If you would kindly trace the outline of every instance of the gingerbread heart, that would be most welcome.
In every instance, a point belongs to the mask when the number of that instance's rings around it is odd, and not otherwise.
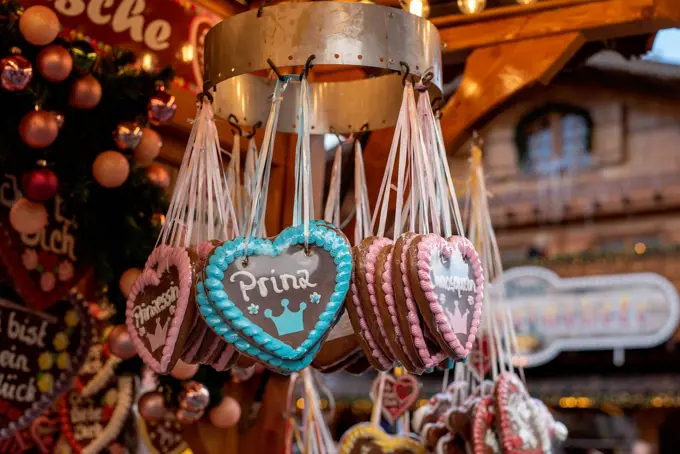
[[[91,341],[92,329],[88,312],[83,297],[73,291],[69,300],[63,300],[53,305],[46,312],[38,312],[20,305],[9,299],[11,295],[5,294],[6,298],[0,297],[0,352],[3,359],[0,366],[0,439],[7,437],[13,432],[26,427],[52,405],[59,395],[70,387],[75,373],[83,363]]]
[[[182,435],[184,427],[175,417],[174,413],[168,411],[160,421],[147,421],[140,417],[138,419],[138,426],[140,435],[145,445],[151,454],[179,454],[183,453],[189,448]]]
[[[71,448],[75,453],[92,454],[99,453],[118,437],[124,426],[132,406],[134,394],[134,378],[130,376],[121,376],[115,382],[103,389],[93,397],[84,397],[74,389],[62,397],[60,408],[62,434]]]
[[[424,446],[418,441],[406,436],[393,436],[386,433],[381,429],[366,423],[362,423],[354,426],[344,434],[340,441],[339,448],[339,454],[425,454]]]
[[[420,407],[413,413],[411,422],[413,430],[417,433],[421,433],[426,424],[437,422],[453,404],[453,396],[448,393],[438,393],[431,397],[426,405]]]
[[[391,424],[395,424],[400,417],[414,404],[418,397],[420,386],[418,381],[414,376],[406,374],[399,377],[395,377],[391,375],[386,375],[383,377],[384,383],[382,402],[382,413],[384,418]],[[371,392],[371,398],[375,403],[378,393],[378,389],[380,381],[380,376],[374,380]]]
[[[346,239],[334,230],[311,223],[309,227],[308,249],[306,249],[303,225],[285,228],[274,240],[251,238],[247,245],[242,237],[216,248],[206,268],[205,286],[209,293],[209,298],[223,320],[246,341],[269,355],[286,360],[299,360],[307,356],[327,334],[339,315],[349,284],[352,267],[350,251]],[[207,324],[217,331],[219,321],[212,317]],[[198,302],[202,312],[205,306]]]
[[[515,374],[505,372],[498,377],[494,391],[497,429],[504,452],[508,454],[540,454],[544,452],[543,443],[549,444],[550,440],[546,425],[542,420],[541,410],[536,406],[526,390],[520,378]]]
[[[190,331],[194,318],[195,305],[192,298],[194,288],[196,255],[190,250],[167,246],[159,246],[151,253],[144,270],[131,289],[126,308],[126,324],[134,345],[141,358],[155,373],[166,374],[170,372],[183,352],[183,348]]]
[[[472,348],[481,318],[484,279],[480,259],[472,244],[466,238],[455,236],[444,239],[435,233],[418,237],[409,247],[408,262],[411,282],[420,284],[413,286],[413,294],[430,332],[449,356],[458,360],[465,359]]]
[[[2,195],[0,199],[0,262],[4,263],[7,272],[13,281],[13,287],[27,306],[39,310],[43,310],[68,296],[71,289],[86,273],[87,267],[77,247],[77,224],[74,219],[68,217],[63,199],[58,195],[51,201],[44,204],[50,214],[48,223],[38,234],[21,234],[12,227],[9,221],[9,212],[14,202],[22,197],[16,176],[9,174],[0,175],[0,184]]]
[[[494,423],[496,416],[492,397],[487,396],[482,398],[473,409],[472,420],[472,448],[474,454],[501,454],[501,448],[494,427]]]

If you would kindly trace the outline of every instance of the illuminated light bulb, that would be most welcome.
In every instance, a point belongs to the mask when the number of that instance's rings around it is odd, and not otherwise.
[[[150,53],[144,53],[141,57],[141,66],[144,71],[150,72],[154,70],[156,65],[156,60],[154,55]]]
[[[186,62],[190,62],[193,61],[194,57],[194,47],[192,44],[189,43],[185,44],[181,47],[181,57],[182,61]]]
[[[409,12],[414,15],[421,17],[427,17],[429,14],[429,5],[427,0],[408,0],[405,2],[401,2],[402,7]]]
[[[516,0],[518,4],[523,5],[528,5],[536,2],[538,0]]]
[[[486,0],[458,0],[457,3],[459,8],[462,13],[467,15],[480,13],[485,9],[486,5]]]

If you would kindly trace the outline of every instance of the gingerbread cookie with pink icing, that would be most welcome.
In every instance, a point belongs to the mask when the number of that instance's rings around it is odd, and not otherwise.
[[[481,399],[474,408],[472,412],[472,449],[474,454],[501,454],[501,446],[494,428],[494,424],[496,419],[496,414],[492,396],[486,396]]]
[[[193,250],[162,245],[153,251],[142,274],[133,285],[128,298],[126,310],[126,323],[134,345],[141,358],[155,373],[166,374],[170,372],[184,351],[184,347],[193,324],[196,308],[194,291],[196,280],[196,266],[198,262],[197,254]]]
[[[397,313],[397,306],[394,289],[392,265],[393,260],[392,255],[394,247],[393,243],[382,248],[378,255],[376,264],[375,283],[377,305],[379,312],[379,318],[385,333],[385,338],[396,358],[410,373],[419,375],[423,373],[426,368],[417,366],[420,362],[413,358],[409,352],[402,334]]]
[[[494,391],[494,401],[496,413],[496,427],[504,453],[511,454],[540,454],[544,453],[543,444],[550,444],[547,424],[542,421],[542,413],[539,407],[534,404],[533,400],[526,390],[520,378],[516,374],[505,372],[498,377]]]
[[[409,358],[413,360],[418,369],[427,369],[434,368],[446,358],[446,354],[442,352],[440,346],[426,335],[426,325],[419,311],[418,305],[414,297],[414,287],[418,287],[418,281],[413,281],[409,272],[408,263],[408,252],[411,244],[422,236],[414,233],[408,232],[401,235],[395,243],[392,254],[392,278],[396,311],[400,329]]]
[[[471,351],[480,322],[483,300],[483,288],[484,280],[480,258],[470,242],[462,237],[453,236],[445,239],[436,234],[428,234],[417,238],[409,245],[407,264],[410,276],[414,298],[430,332],[448,356],[457,360],[465,359]]]

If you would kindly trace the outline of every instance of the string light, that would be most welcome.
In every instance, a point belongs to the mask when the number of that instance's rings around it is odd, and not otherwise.
[[[536,2],[538,0],[516,0],[518,4],[523,5],[528,5]]]
[[[402,7],[409,12],[414,15],[421,17],[427,17],[429,13],[429,5],[427,0],[412,0],[402,3]]]
[[[462,13],[467,15],[480,13],[485,9],[486,5],[486,0],[457,0],[458,7]]]
[[[144,53],[141,57],[141,66],[144,71],[150,72],[155,69],[156,64],[156,60],[154,55],[150,53]]]
[[[182,61],[187,62],[187,63],[193,61],[194,57],[194,46],[189,43],[185,43],[181,48],[181,57]]]

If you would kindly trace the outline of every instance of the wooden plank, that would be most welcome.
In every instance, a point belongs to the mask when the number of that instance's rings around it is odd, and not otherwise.
[[[503,44],[477,49],[468,58],[460,87],[443,109],[442,127],[446,144],[454,149],[468,137],[472,129],[496,109],[500,107],[519,91],[538,82],[548,83],[585,42],[584,36],[577,32]]]

